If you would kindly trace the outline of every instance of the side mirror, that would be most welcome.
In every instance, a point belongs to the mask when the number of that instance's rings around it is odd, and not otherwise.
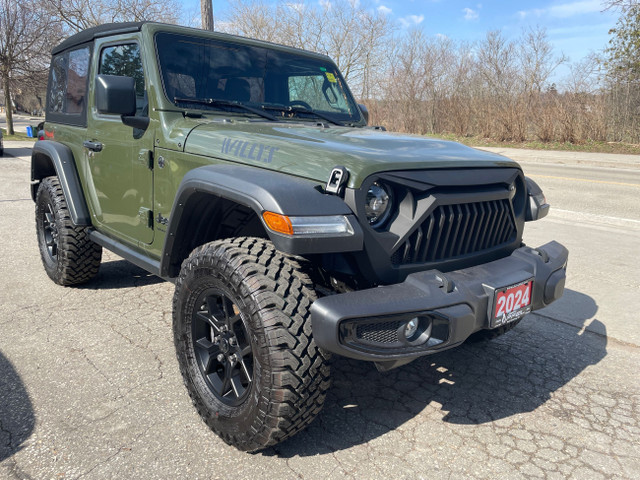
[[[136,111],[136,103],[135,80],[131,77],[108,75],[97,75],[95,81],[95,102],[98,112],[102,114],[115,114],[127,116],[135,115]]]
[[[365,121],[365,122],[368,126],[369,120],[369,114],[368,110],[366,106],[362,104],[358,104],[358,108],[359,107],[363,117],[364,117]]]

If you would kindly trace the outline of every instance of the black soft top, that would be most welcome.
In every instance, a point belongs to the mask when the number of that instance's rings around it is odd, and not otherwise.
[[[123,22],[121,23],[112,23],[104,24],[84,30],[68,38],[53,48],[52,55],[54,55],[75,46],[80,45],[92,41],[96,38],[107,36],[139,31],[145,22]]]

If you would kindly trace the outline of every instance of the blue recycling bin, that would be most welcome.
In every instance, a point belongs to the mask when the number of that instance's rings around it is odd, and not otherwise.
[[[27,126],[26,129],[27,136],[30,138],[33,138],[33,130],[32,126]]]

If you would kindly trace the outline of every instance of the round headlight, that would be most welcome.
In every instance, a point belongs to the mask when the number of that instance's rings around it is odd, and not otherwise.
[[[370,225],[375,226],[381,225],[387,218],[391,210],[391,195],[387,187],[376,182],[372,184],[367,193],[365,203],[365,212]]]

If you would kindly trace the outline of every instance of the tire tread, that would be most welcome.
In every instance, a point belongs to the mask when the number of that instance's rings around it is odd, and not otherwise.
[[[102,256],[102,247],[91,240],[87,227],[77,226],[72,222],[68,207],[59,179],[53,175],[42,180],[39,186],[36,198],[36,228],[40,231],[39,209],[48,196],[51,201],[58,224],[58,255],[57,262],[49,263],[47,258],[48,254],[44,245],[40,244],[40,252],[46,272],[55,283],[65,286],[75,285],[88,282],[96,276],[99,270]]]
[[[285,254],[276,250],[271,242],[260,238],[241,237],[208,243],[195,249],[183,264],[181,274],[176,284],[176,295],[174,299],[174,314],[179,309],[177,292],[181,290],[187,272],[205,265],[215,265],[224,277],[236,282],[242,279],[243,295],[252,299],[245,304],[257,306],[250,314],[261,317],[265,341],[257,343],[270,361],[270,380],[261,392],[260,407],[264,417],[255,420],[250,434],[231,434],[222,430],[210,411],[186,381],[187,369],[186,362],[180,361],[181,370],[189,393],[196,408],[206,423],[228,443],[242,450],[256,451],[278,443],[305,428],[321,411],[330,382],[329,354],[317,347],[312,337],[309,307],[317,297],[313,285],[305,270],[305,264],[303,259]],[[180,358],[179,336],[176,334],[176,350]]]

